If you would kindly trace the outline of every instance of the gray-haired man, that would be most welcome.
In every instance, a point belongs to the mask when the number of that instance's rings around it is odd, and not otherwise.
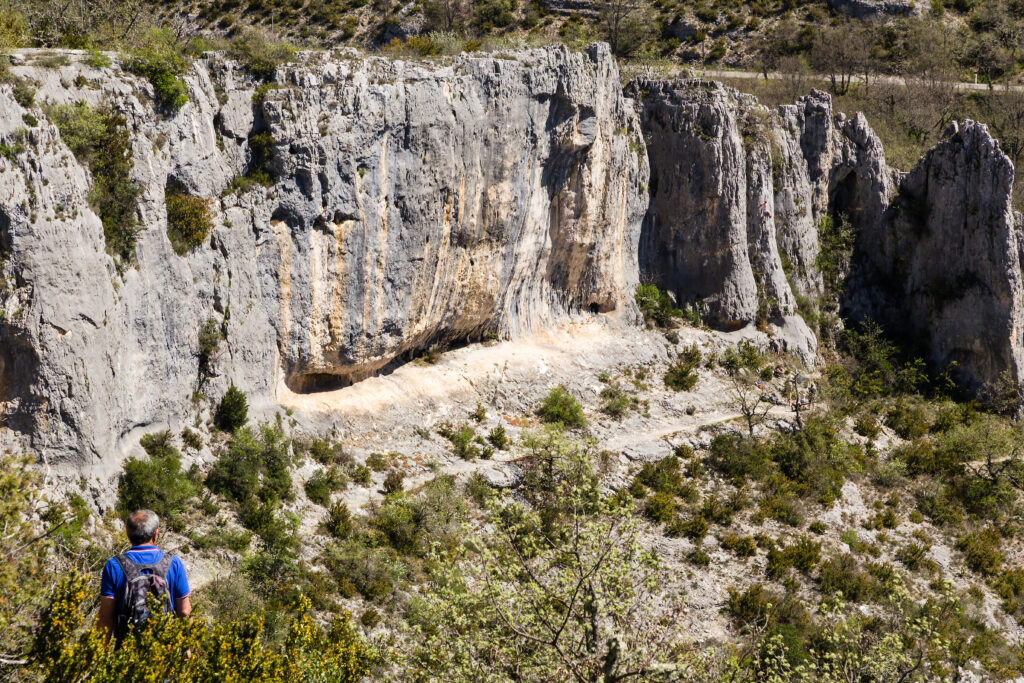
[[[166,611],[172,611],[180,618],[186,618],[191,614],[190,590],[184,565],[177,556],[166,556],[156,545],[160,530],[159,516],[151,510],[137,510],[125,520],[126,533],[133,547],[124,553],[108,560],[102,574],[100,591],[101,597],[98,625],[120,642],[129,626],[140,621],[140,610],[145,610],[145,596],[150,592],[165,597]]]

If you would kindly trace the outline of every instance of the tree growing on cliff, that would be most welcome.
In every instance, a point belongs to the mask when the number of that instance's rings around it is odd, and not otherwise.
[[[214,417],[216,425],[225,432],[234,432],[239,428],[245,425],[248,419],[248,407],[245,395],[232,384],[219,403]]]
[[[609,44],[613,53],[617,56],[621,57],[630,55],[637,51],[648,37],[651,30],[651,10],[646,0],[598,0],[595,4],[598,11],[598,22],[604,38]]]

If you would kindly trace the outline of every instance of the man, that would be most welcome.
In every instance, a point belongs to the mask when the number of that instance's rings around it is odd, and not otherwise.
[[[191,612],[190,591],[185,568],[181,560],[176,556],[165,559],[164,554],[156,545],[159,534],[159,517],[152,510],[137,510],[125,520],[126,533],[132,545],[131,549],[121,555],[109,559],[103,570],[100,589],[101,599],[97,625],[106,631],[107,638],[114,635],[118,643],[124,637],[128,622],[126,598],[130,578],[141,575],[154,576],[166,583],[166,588],[175,615],[179,618],[188,618]]]

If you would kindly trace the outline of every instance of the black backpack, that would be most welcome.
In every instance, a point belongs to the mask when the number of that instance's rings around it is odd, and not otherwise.
[[[145,623],[151,614],[147,600],[148,595],[155,595],[162,605],[164,613],[169,614],[174,612],[173,600],[166,577],[173,558],[165,553],[158,562],[151,564],[137,564],[123,554],[115,557],[125,575],[125,584],[116,620],[115,637],[119,641],[123,638],[130,628],[137,627]]]

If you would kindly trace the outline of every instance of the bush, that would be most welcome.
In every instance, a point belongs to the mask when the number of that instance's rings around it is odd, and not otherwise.
[[[352,478],[355,483],[361,486],[370,486],[372,479],[372,473],[370,469],[364,465],[357,465],[352,471]]]
[[[670,523],[666,529],[666,534],[672,537],[685,537],[698,542],[705,538],[709,530],[709,526],[707,521],[703,516],[698,514],[685,521],[678,517]]]
[[[679,503],[672,494],[658,492],[652,495],[647,499],[644,511],[644,513],[650,520],[660,523],[669,522],[674,518],[679,507]]]
[[[695,344],[683,350],[669,367],[664,376],[665,386],[676,391],[688,391],[697,385],[698,377],[695,370],[701,359],[701,353]]]
[[[772,458],[777,462],[782,473],[791,480],[799,484],[803,495],[814,497],[824,505],[829,506],[839,496],[845,475],[861,468],[860,451],[856,446],[843,442],[839,437],[838,427],[828,419],[816,416],[806,421],[804,428],[796,432],[776,434],[771,445]]]
[[[501,450],[505,450],[509,444],[509,439],[504,426],[499,424],[499,425],[490,430],[487,439],[490,444],[496,449]]]
[[[295,51],[293,47],[284,42],[271,40],[264,34],[256,30],[247,30],[233,40],[228,49],[228,55],[239,62],[252,75],[263,80],[269,80],[274,77],[276,69],[293,57]]]
[[[825,561],[821,566],[820,584],[822,592],[827,595],[841,593],[844,599],[853,602],[862,602],[870,598],[876,591],[876,585],[871,576],[859,567],[856,559],[851,554],[840,554]]]
[[[744,558],[755,556],[757,547],[753,537],[749,536],[740,536],[733,534],[729,534],[719,540],[723,548],[732,552],[738,557]]]
[[[388,467],[388,458],[383,454],[376,452],[369,454],[366,460],[366,464],[373,472],[384,472]]]
[[[201,327],[198,333],[198,349],[199,369],[202,376],[209,372],[211,363],[218,353],[220,348],[220,344],[224,337],[220,324],[213,318],[209,318]]]
[[[167,235],[175,252],[181,256],[202,245],[208,237],[213,226],[211,206],[213,201],[168,189],[165,193],[165,201],[167,213]]]
[[[566,391],[564,387],[559,386],[552,389],[543,400],[536,413],[544,423],[557,424],[567,428],[585,428],[586,422],[582,407],[576,399]]]
[[[876,438],[880,432],[880,428],[876,419],[873,415],[866,413],[857,417],[854,424],[854,428],[857,434],[870,439]]]
[[[222,452],[206,477],[206,484],[212,491],[238,503],[243,503],[256,499],[275,502],[292,498],[287,447],[282,430],[277,426],[261,425],[258,432],[250,428],[240,429],[236,431],[226,450]]]
[[[646,462],[637,474],[634,481],[654,491],[671,495],[678,495],[683,487],[683,482],[679,460],[673,457],[668,457],[656,462]]]
[[[923,436],[928,433],[930,425],[927,418],[927,414],[921,406],[909,404],[900,397],[886,415],[886,424],[894,430],[898,436],[904,439],[913,439]]]
[[[326,439],[313,439],[308,446],[308,451],[311,457],[317,462],[323,465],[339,464],[345,464],[351,462],[351,457],[346,454],[341,444],[333,444]]]
[[[325,553],[325,563],[337,582],[342,595],[348,597],[357,592],[370,601],[381,601],[390,596],[407,575],[409,569],[392,547],[367,547],[353,539],[338,545],[328,547]]]
[[[635,300],[643,315],[648,325],[656,325],[660,327],[669,327],[675,318],[683,317],[683,312],[677,308],[671,298],[654,284],[639,286],[635,294]]]
[[[226,432],[232,433],[246,424],[248,407],[245,395],[232,384],[222,398],[215,412],[214,420],[217,427]]]
[[[25,79],[15,76],[10,70],[6,59],[0,58],[0,83],[7,83],[11,85],[14,99],[22,108],[28,108],[34,105],[35,90]]]
[[[324,527],[332,537],[343,540],[349,537],[353,530],[353,524],[351,514],[346,504],[339,500],[334,503],[329,507],[327,515],[324,521]]]
[[[167,29],[152,28],[146,35],[142,45],[125,64],[127,70],[147,78],[154,89],[155,100],[158,105],[173,112],[181,108],[188,100],[188,88],[180,78],[189,65],[184,55],[178,50],[176,37]]]
[[[116,265],[122,270],[132,263],[138,231],[137,204],[142,189],[129,178],[134,164],[125,119],[111,109],[94,109],[82,102],[75,104],[54,105],[46,110],[49,118],[59,129],[63,140],[79,162],[88,167],[92,175],[92,185],[88,197],[89,204],[101,219],[107,251],[115,258]]]
[[[316,504],[326,507],[330,504],[331,494],[344,488],[348,480],[338,467],[332,466],[324,470],[317,470],[304,485],[304,490],[308,498]]]
[[[118,488],[117,511],[123,517],[139,509],[151,509],[161,517],[168,528],[178,531],[183,527],[183,516],[189,502],[197,493],[196,486],[181,470],[181,455],[172,443],[172,434],[168,431],[143,436],[140,443],[148,455],[147,459],[129,458],[125,461]]]
[[[402,491],[404,487],[404,474],[400,471],[396,469],[392,469],[388,473],[383,482],[383,489],[386,495]]]
[[[771,462],[770,453],[763,443],[754,439],[747,439],[735,434],[721,434],[712,439],[707,460],[708,465],[725,476],[739,481],[763,479],[771,470]]]
[[[964,553],[967,566],[974,571],[986,576],[994,575],[1004,559],[1003,555],[1000,550],[1000,534],[992,527],[988,527],[961,536],[956,543],[956,549]]]
[[[606,414],[616,419],[620,419],[632,408],[637,406],[640,402],[634,397],[629,395],[617,384],[612,384],[603,388],[600,394],[602,401],[601,411]]]

